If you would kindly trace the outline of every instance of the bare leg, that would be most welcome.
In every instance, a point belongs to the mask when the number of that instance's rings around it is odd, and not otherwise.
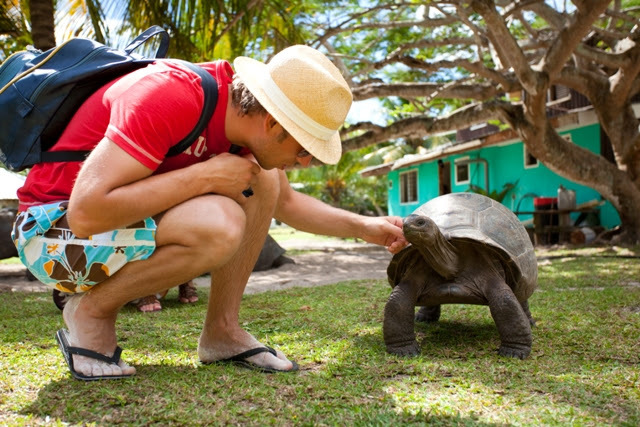
[[[117,314],[121,307],[129,301],[165,290],[212,270],[227,262],[237,250],[244,232],[245,216],[240,206],[230,199],[221,196],[209,195],[192,199],[167,211],[158,222],[156,238],[157,247],[153,255],[146,260],[131,262],[113,276],[84,294],[73,297],[64,308],[63,315],[69,331],[70,345],[84,348],[108,355],[112,354],[117,344],[115,326]],[[74,365],[79,372],[85,375],[117,375],[134,373],[135,369],[124,364],[120,368],[74,354]]]
[[[274,171],[262,171],[259,176],[261,180],[254,187],[254,195],[245,206],[247,221],[246,230],[239,249],[229,262],[211,272],[211,288],[206,319],[198,346],[198,354],[201,361],[210,362],[228,358],[250,349],[263,346],[252,336],[239,327],[238,316],[242,296],[250,275],[266,238],[279,192],[278,172]],[[279,351],[276,357],[269,353],[259,354],[246,359],[256,364],[281,370],[290,370],[294,365]]]

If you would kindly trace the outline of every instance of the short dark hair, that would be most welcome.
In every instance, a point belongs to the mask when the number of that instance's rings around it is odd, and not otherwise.
[[[267,114],[266,110],[254,96],[245,85],[241,78],[236,74],[233,79],[232,83],[231,96],[232,104],[237,107],[239,107],[239,113],[241,117],[246,115],[261,114]]]
[[[232,83],[231,94],[232,105],[238,107],[239,107],[239,113],[240,117],[247,115],[260,114],[267,114],[267,111],[246,86],[240,77],[236,74],[233,79]],[[284,141],[289,135],[288,131],[283,126],[283,132],[277,136],[278,143]]]

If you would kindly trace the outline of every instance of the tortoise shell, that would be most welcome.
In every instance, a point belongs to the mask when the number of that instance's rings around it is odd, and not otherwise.
[[[473,193],[451,193],[433,199],[416,209],[413,213],[431,218],[450,242],[455,245],[457,241],[471,241],[486,245],[490,248],[495,249],[500,256],[507,274],[506,281],[513,290],[518,300],[522,301],[527,299],[533,292],[537,284],[537,262],[533,246],[526,230],[515,214],[499,202],[482,195]]]

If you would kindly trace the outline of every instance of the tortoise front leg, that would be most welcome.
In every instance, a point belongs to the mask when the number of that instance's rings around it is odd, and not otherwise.
[[[405,356],[414,356],[420,354],[420,348],[416,340],[414,329],[414,313],[417,296],[417,284],[416,280],[407,280],[404,279],[394,288],[385,306],[383,328],[383,334],[386,348],[389,353]]]
[[[492,281],[487,288],[486,295],[491,314],[495,322],[499,332],[501,340],[501,345],[498,351],[501,356],[514,357],[524,359],[530,354],[532,342],[532,336],[530,322],[529,318],[525,313],[522,306],[515,296],[512,291],[502,278],[496,277]]]

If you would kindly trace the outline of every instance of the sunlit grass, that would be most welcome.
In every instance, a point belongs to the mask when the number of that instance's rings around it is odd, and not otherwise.
[[[267,375],[227,365],[200,365],[195,352],[206,305],[205,290],[195,305],[178,304],[176,290],[171,291],[159,313],[143,314],[125,306],[119,319],[119,344],[125,349],[123,357],[139,369],[136,377],[126,380],[86,384],[72,379],[54,341],[54,332],[64,324],[48,294],[1,293],[0,298],[0,425],[67,424],[188,425],[217,424],[266,425],[389,425],[412,424],[459,425],[640,425],[640,263],[637,259],[603,257],[593,253],[566,252],[564,248],[541,256],[539,290],[529,300],[536,323],[532,355],[524,361],[498,357],[499,338],[487,306],[445,305],[440,323],[415,326],[422,352],[419,357],[406,359],[386,354],[381,331],[384,305],[391,289],[384,280],[349,282],[314,288],[300,288],[245,296],[240,316],[241,325],[266,344],[279,348],[300,364],[300,373]]]

